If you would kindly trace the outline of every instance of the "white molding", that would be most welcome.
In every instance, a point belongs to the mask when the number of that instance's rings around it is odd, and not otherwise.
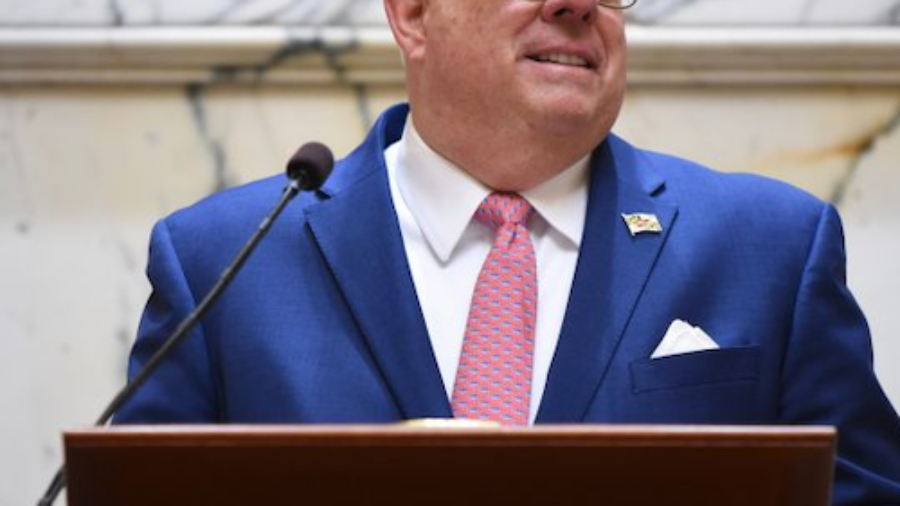
[[[634,28],[629,31],[630,57],[630,77],[633,84],[686,84],[752,85],[758,84],[793,85],[844,85],[875,86],[900,84],[900,29],[886,28],[825,29],[821,28],[711,28],[697,29],[675,28]]]
[[[402,84],[404,69],[388,28],[294,27],[127,28],[0,29],[0,84],[207,84],[211,83],[324,84]],[[635,85],[842,85],[867,86],[900,85],[900,29],[884,28],[822,29],[818,28],[667,28],[628,27],[630,84]]]

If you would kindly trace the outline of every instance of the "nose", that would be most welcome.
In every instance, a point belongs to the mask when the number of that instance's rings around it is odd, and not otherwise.
[[[598,7],[597,0],[543,0],[541,15],[544,20],[549,23],[570,22],[591,22],[597,14]]]

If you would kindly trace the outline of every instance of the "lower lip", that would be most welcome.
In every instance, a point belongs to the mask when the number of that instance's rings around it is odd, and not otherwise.
[[[558,75],[570,77],[580,77],[585,78],[597,75],[595,69],[584,67],[567,65],[551,62],[545,62],[533,60],[529,58],[525,60],[529,68],[533,68],[539,72],[554,75]]]

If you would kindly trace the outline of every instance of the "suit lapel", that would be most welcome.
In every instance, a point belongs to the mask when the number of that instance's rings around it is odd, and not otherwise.
[[[653,196],[663,186],[663,181],[653,179],[653,174],[641,173],[634,159],[634,149],[612,137],[595,152],[587,218],[573,288],[537,420],[546,423],[577,422],[582,420],[617,348],[674,222],[677,212],[676,208],[656,202]],[[663,227],[662,233],[646,233],[632,237],[622,217],[623,213],[651,213],[657,216]]]
[[[343,186],[329,199],[306,209],[307,223],[348,304],[377,364],[403,413],[406,418],[440,417],[452,416],[410,273],[399,227],[391,198],[383,156],[386,135],[402,132],[402,118],[406,116],[404,111],[391,110],[375,127],[375,134],[366,142],[361,152],[354,153],[344,164],[341,176],[352,174],[353,182],[337,180],[336,186]]]

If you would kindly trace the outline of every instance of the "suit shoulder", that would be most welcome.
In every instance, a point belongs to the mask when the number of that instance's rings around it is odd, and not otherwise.
[[[802,189],[783,181],[757,174],[723,172],[680,157],[650,151],[636,150],[639,170],[649,170],[658,173],[665,181],[665,192],[668,198],[675,199],[682,203],[694,202],[708,206],[715,205],[721,210],[754,211],[768,218],[794,216],[807,213],[818,217],[827,204],[819,198]]]
[[[809,248],[831,206],[817,197],[793,185],[764,176],[753,174],[721,172],[692,161],[675,156],[633,148],[622,140],[620,145],[614,147],[625,175],[618,176],[638,181],[646,189],[655,189],[652,195],[658,203],[672,206],[678,210],[678,234],[689,238],[690,243],[699,243],[703,241],[730,241],[744,249],[763,250],[777,245],[782,250],[789,249],[798,261],[805,258]]]
[[[171,226],[186,227],[196,230],[211,228],[221,231],[223,225],[227,228],[244,228],[242,224],[251,224],[255,227],[276,205],[288,184],[287,179],[282,175],[276,175],[219,191],[172,213],[163,220]],[[289,214],[319,200],[315,193],[301,192],[284,212]]]
[[[220,191],[206,197],[191,205],[174,212],[157,223],[154,238],[162,227],[181,255],[188,257],[197,255],[205,257],[223,252],[234,253],[254,232],[263,220],[275,207],[287,184],[286,178],[280,175],[259,180]],[[290,203],[273,227],[273,232],[287,227],[294,228],[304,219],[303,208],[313,202],[317,201],[318,196],[304,191]]]
[[[170,223],[178,224],[183,226],[187,225],[221,221],[233,222],[243,220],[248,214],[255,215],[261,210],[272,206],[276,201],[286,183],[284,176],[274,176],[218,191],[188,206],[171,213],[165,220]]]

